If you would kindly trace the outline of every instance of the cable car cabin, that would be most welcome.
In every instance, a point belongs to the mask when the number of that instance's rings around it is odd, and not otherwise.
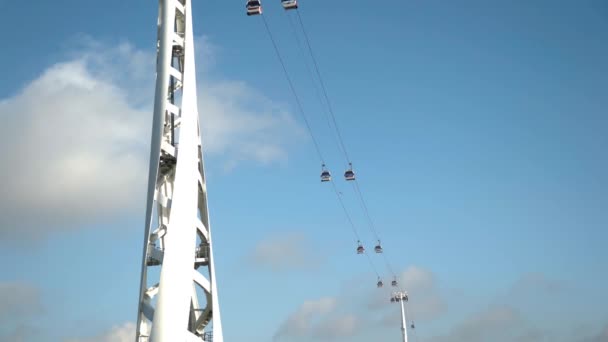
[[[357,250],[357,254],[362,254],[366,251],[365,250],[363,246],[360,241],[357,241],[358,245]]]
[[[346,180],[348,181],[355,180],[355,176],[353,171],[351,170],[347,170],[344,175]]]
[[[261,0],[248,0],[246,5],[247,11],[247,16],[263,14],[262,13]]]
[[[377,244],[374,249],[376,253],[382,253],[383,251],[383,250],[381,246],[379,242],[378,246]]]
[[[407,294],[403,296],[402,300],[406,302],[409,300],[408,295]]]
[[[381,279],[379,279],[377,283],[377,287],[379,288],[383,287],[383,283]]]
[[[321,172],[321,182],[327,182],[331,180],[331,176],[329,171],[325,170]]]
[[[393,303],[395,302],[395,298],[393,297],[392,296],[390,300],[392,304]]]
[[[412,320],[411,327],[413,329],[415,329],[415,325],[413,321]]]
[[[282,5],[285,10],[296,9],[298,8],[297,0],[281,0]]]
[[[349,168],[344,174],[345,179],[348,181],[355,180],[355,175],[353,170],[352,169],[352,163],[349,163]]]
[[[391,283],[391,284],[393,287],[397,287],[397,280],[393,280]]]

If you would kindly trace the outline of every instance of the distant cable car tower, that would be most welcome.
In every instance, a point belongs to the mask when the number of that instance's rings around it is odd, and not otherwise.
[[[159,0],[155,101],[154,105],[143,253],[136,337],[136,342],[207,341],[223,342],[223,337],[219,306],[207,202],[207,194],[197,104],[196,78],[192,20],[191,0]]]
[[[400,303],[401,305],[401,319],[402,341],[404,342],[408,342],[407,328],[405,311],[404,304],[406,302],[409,300],[407,292],[403,292],[399,291],[400,292],[394,292],[390,300],[393,303]],[[413,323],[412,324],[412,328],[414,328]]]

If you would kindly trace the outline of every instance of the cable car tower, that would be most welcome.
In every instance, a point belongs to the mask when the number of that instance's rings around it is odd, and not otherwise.
[[[143,253],[136,336],[136,342],[207,341],[223,342],[223,337],[219,306],[207,202],[207,194],[197,104],[196,78],[192,20],[191,0],[159,0],[155,101],[154,104]]]

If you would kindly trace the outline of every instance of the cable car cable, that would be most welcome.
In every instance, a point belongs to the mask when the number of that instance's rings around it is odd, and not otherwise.
[[[306,54],[302,43],[298,35],[296,27],[293,21],[292,16],[287,13],[287,17],[299,50],[304,62],[309,77],[312,83],[315,90],[315,94],[323,110],[327,111],[326,104],[323,99],[321,95],[321,90],[320,90],[308,60],[306,58]],[[331,122],[330,117],[327,112],[326,113],[325,114],[327,124],[330,130],[333,130]],[[342,151],[338,140],[335,134],[331,134],[334,142],[338,147],[338,149]]]
[[[373,221],[370,215],[360,190],[357,180],[355,180],[355,181],[352,185],[353,189],[358,196],[360,200],[361,208],[362,208],[369,223],[372,232],[377,240],[379,241],[381,240],[378,234]]]
[[[325,98],[328,110],[326,115],[331,117],[339,140],[339,144],[344,154],[349,165],[352,165],[342,138],[334,115],[329,96],[321,75],[319,66],[316,60],[310,41],[308,34],[304,26],[299,10],[296,10],[297,17],[308,48],[308,51],[313,62],[314,67]],[[359,198],[361,206],[368,221],[370,229],[378,242],[380,244],[381,239],[370,214],[364,199],[357,178],[353,185],[353,189]],[[384,261],[388,271],[396,278],[396,274],[393,269],[387,256],[385,251],[382,251]],[[302,50],[300,41],[296,31],[293,27],[293,22],[288,13],[287,15],[299,48]],[[305,64],[309,73],[312,74],[305,57]],[[314,77],[310,75],[315,85],[315,89],[318,97],[318,89],[314,81]]]
[[[309,37],[303,23],[300,13],[299,9],[295,11],[307,44],[309,53],[313,61],[313,63],[323,91],[328,108],[330,114],[343,152],[345,156],[347,163],[352,164],[350,159],[344,143],[339,130],[327,91],[320,72],[319,67],[313,52],[310,42]]]
[[[326,87],[320,72],[320,70],[313,51],[308,34],[303,23],[302,17],[298,9],[294,12],[296,12],[298,20],[304,36],[309,53],[311,57],[327,104],[329,114],[332,120],[343,152],[344,152],[347,162],[352,165],[338,127]],[[355,179],[355,185],[353,188],[360,199],[362,208],[369,222],[371,231],[378,241],[381,241],[380,237],[374,224],[360,189],[357,179]],[[392,274],[395,275],[390,265],[387,265]],[[297,35],[294,34],[297,40]],[[291,18],[289,18],[290,22],[291,24]]]
[[[333,180],[330,182],[332,183],[332,187],[340,203],[347,218],[356,237],[359,243],[360,240],[361,241],[358,233],[353,222],[351,217],[346,208],[338,190]],[[364,250],[364,253],[372,269],[378,278],[381,278],[378,271],[371,258],[366,250]]]
[[[333,180],[331,181],[333,189],[349,222],[354,234],[358,241],[360,241],[361,240],[353,221],[347,210],[336,186]]]
[[[294,96],[299,109],[301,115],[306,124],[307,128],[315,146],[318,155],[322,163],[325,164],[320,148],[317,141],[314,136],[310,125],[307,119],[303,109],[302,105],[295,89],[287,71],[285,64],[282,58],[274,38],[270,30],[266,20],[263,14],[261,14],[262,20],[275,50],[277,56],[283,69],[284,73],[286,77],[291,90]]]
[[[359,186],[358,180],[355,179],[353,186],[353,188],[357,194],[360,200],[361,205],[370,225],[370,227],[378,241],[381,241],[379,234],[378,234],[366,204],[365,202]],[[392,267],[388,258],[384,250],[382,253],[387,268],[391,274],[395,277],[397,276]]]
[[[283,70],[289,85],[297,104],[301,115],[306,124],[307,128],[315,146],[318,155],[323,165],[325,164],[319,145],[313,134],[312,129],[306,117],[301,103],[289,74],[272,33],[266,20],[263,14],[260,13],[263,22],[267,32]],[[337,126],[335,118],[329,102],[328,96],[321,78],[320,79],[321,83],[328,105],[341,146],[346,158],[347,162],[352,165],[349,158]],[[355,235],[360,242],[359,235],[356,230],[355,226],[338,192],[334,182],[332,180],[332,184],[337,197],[347,217]],[[320,73],[315,59],[310,46],[306,32],[304,32],[317,73],[320,78]],[[365,252],[367,258],[372,268],[380,280],[379,274],[368,253]],[[298,19],[303,29],[301,18]]]
[[[366,250],[364,253],[366,256],[369,263],[376,275],[379,279],[381,278],[376,268],[371,259],[371,258],[367,252]]]
[[[294,86],[288,73],[284,62],[282,58],[275,40],[270,30],[267,22],[263,14],[259,16],[261,16],[264,23],[265,28],[270,38],[278,58],[280,62],[293,94],[295,98],[303,118],[306,123],[307,127],[312,138],[322,163],[325,165],[320,148],[312,132],[312,130],[304,114],[304,111]],[[339,193],[335,184],[332,179],[331,182],[335,193],[344,212],[349,222],[354,234],[358,241],[361,240],[353,221],[346,208]],[[379,278],[379,274],[373,262],[367,253],[365,253],[372,268]]]

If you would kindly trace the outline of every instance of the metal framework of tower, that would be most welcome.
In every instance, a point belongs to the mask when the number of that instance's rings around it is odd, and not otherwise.
[[[159,342],[178,341],[207,341],[224,342],[220,316],[207,202],[207,195],[197,101],[195,60],[193,38],[191,0],[159,0],[155,102],[154,104],[143,253],[136,336],[136,342],[149,341]]]

